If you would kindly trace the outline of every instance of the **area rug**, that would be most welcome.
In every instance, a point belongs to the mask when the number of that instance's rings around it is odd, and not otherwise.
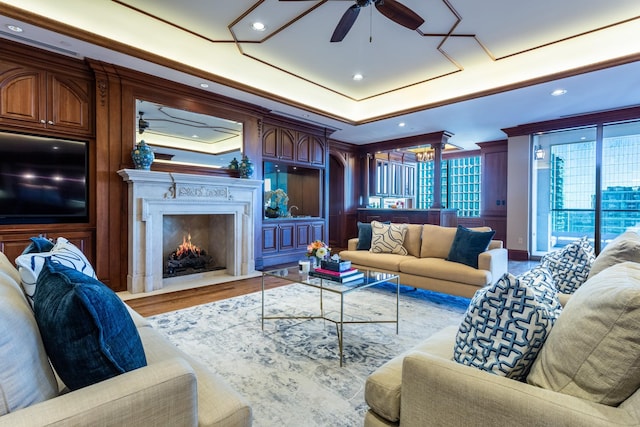
[[[260,292],[150,317],[150,322],[180,349],[204,362],[251,403],[255,427],[297,426],[361,426],[367,409],[363,393],[366,377],[386,361],[405,351],[445,326],[459,324],[469,303],[468,299],[402,287],[399,306],[400,319],[398,335],[394,324],[353,324],[344,326],[344,366],[340,368],[337,332],[334,323],[322,320],[265,320],[264,331],[261,327],[262,298]],[[383,285],[351,293],[345,296],[345,314],[352,320],[390,319],[395,317],[395,286]],[[318,314],[320,308],[318,291],[303,285],[295,284],[265,291],[265,315],[287,314],[308,315]],[[339,298],[325,291],[323,309],[330,314],[339,314]]]

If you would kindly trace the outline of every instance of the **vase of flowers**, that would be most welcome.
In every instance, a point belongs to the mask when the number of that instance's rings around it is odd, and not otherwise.
[[[312,268],[318,267],[322,260],[328,259],[330,255],[330,247],[325,243],[319,240],[317,240],[309,244],[307,248],[307,257],[310,259]]]

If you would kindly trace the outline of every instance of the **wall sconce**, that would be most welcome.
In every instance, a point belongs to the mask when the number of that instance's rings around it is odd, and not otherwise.
[[[536,160],[544,160],[546,154],[542,146],[543,145],[539,145],[535,147],[534,156]]]

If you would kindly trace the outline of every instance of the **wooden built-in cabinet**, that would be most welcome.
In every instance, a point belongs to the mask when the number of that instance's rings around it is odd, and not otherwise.
[[[322,137],[309,133],[267,123],[263,127],[262,146],[263,159],[268,160],[268,159],[288,161],[303,164],[323,166],[325,163],[326,145]]]
[[[391,197],[403,197],[410,198],[415,197],[416,179],[416,163],[404,162],[402,156],[395,155],[395,153],[379,153],[372,159],[373,165],[371,168],[373,175],[371,182],[370,194],[374,196]]]
[[[262,253],[264,266],[268,266],[286,263],[295,261],[304,257],[308,245],[315,240],[325,240],[325,221],[321,219],[311,220],[282,220],[274,219],[264,221],[262,228]]]
[[[0,60],[0,123],[5,126],[31,131],[35,130],[60,134],[87,136],[93,132],[91,109],[92,97],[92,81],[80,74],[76,75],[21,64],[5,60]]]
[[[366,208],[361,208],[356,211],[358,211],[357,221],[368,223],[372,221],[389,221],[393,223],[426,224],[431,224],[452,227],[457,227],[457,209],[388,209]]]
[[[43,226],[32,231],[17,230],[19,231],[0,231],[0,249],[12,263],[31,242],[30,237],[40,236],[51,239],[54,243],[58,237],[63,237],[80,249],[85,255],[90,262],[93,262],[93,248],[94,234],[92,230],[74,230],[68,226],[66,231],[59,226]]]

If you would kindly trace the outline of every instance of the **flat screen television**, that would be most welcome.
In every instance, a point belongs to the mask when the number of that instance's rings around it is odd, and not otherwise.
[[[84,222],[88,222],[88,141],[82,141],[5,132],[0,132],[0,224],[30,224]]]

